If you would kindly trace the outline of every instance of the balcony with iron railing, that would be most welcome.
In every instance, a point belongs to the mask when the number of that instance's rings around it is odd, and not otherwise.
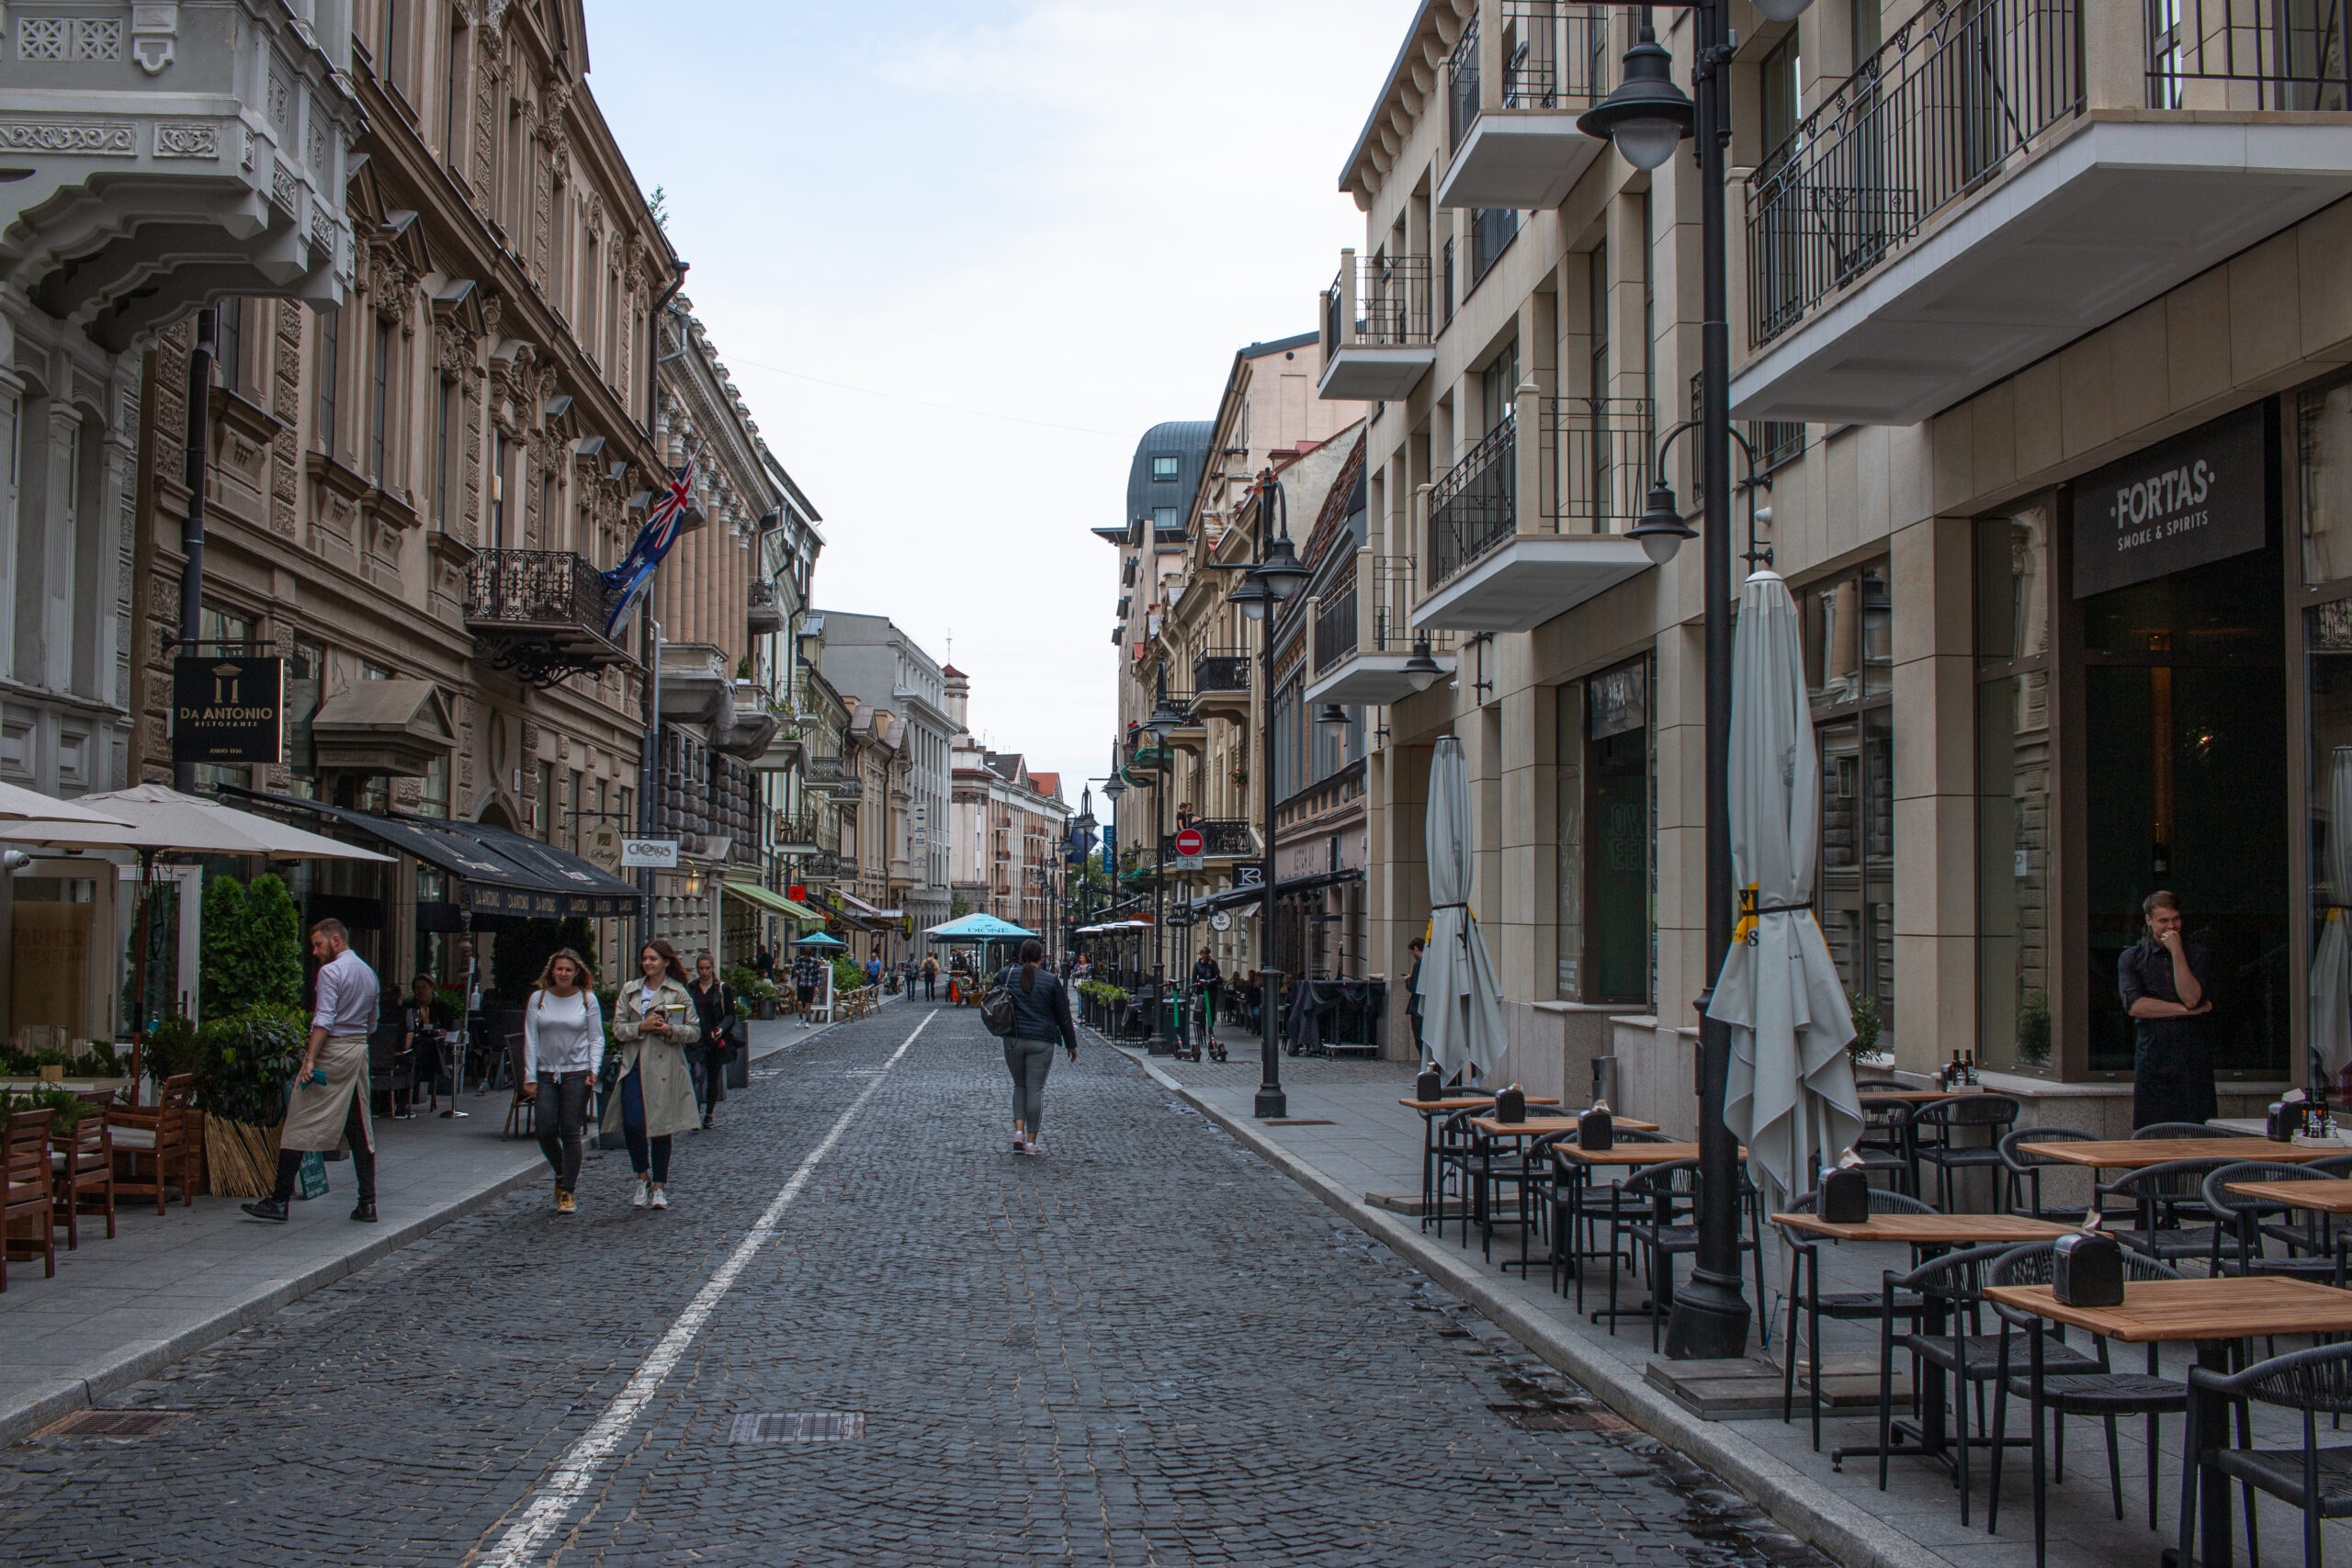
[[[1342,250],[1339,273],[1321,299],[1323,367],[1317,395],[1328,400],[1373,400],[1403,399],[1426,376],[1435,360],[1430,265],[1429,257],[1375,255],[1360,259],[1353,249]]]
[[[478,552],[468,566],[465,619],[476,656],[496,668],[512,669],[523,679],[544,688],[573,674],[631,662],[625,649],[605,628],[611,611],[611,592],[602,574],[583,557],[562,551],[491,549]]]
[[[1625,536],[1645,502],[1655,422],[1648,399],[1542,398],[1532,384],[1521,385],[1511,412],[1428,491],[1424,596],[1412,611],[1413,626],[1470,633],[1528,630],[1636,575],[1650,564],[1639,543]]]
[[[1195,657],[1193,666],[1193,711],[1198,718],[1219,717],[1245,720],[1250,713],[1253,659],[1244,651],[1222,648],[1207,649]]]
[[[1453,668],[1454,637],[1451,632],[1437,628],[1417,632],[1410,624],[1409,612],[1418,592],[1417,559],[1409,556],[1385,556],[1361,548],[1345,575],[1317,594],[1309,607],[1312,622],[1310,664],[1303,700],[1307,704],[1378,705],[1397,702],[1428,685]],[[1415,672],[1408,669],[1417,648],[1425,642],[1439,672]]]
[[[1436,192],[1438,206],[1456,209],[1542,209],[1558,207],[1580,175],[1597,161],[1604,143],[1577,130],[1577,118],[1613,89],[1625,40],[1617,38],[1619,6],[1564,4],[1557,0],[1478,0],[1476,15],[1462,35],[1442,73],[1450,155]]]
[[[1930,0],[1760,161],[1745,186],[1749,355],[1733,377],[1733,412],[1749,419],[1915,424],[2352,192],[2352,162],[2340,153],[2352,69],[2341,41],[2345,0],[2319,0],[2302,22],[2274,0]]]

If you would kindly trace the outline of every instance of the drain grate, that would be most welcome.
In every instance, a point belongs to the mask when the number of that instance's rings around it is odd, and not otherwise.
[[[1261,1124],[1278,1127],[1328,1125],[1336,1124],[1331,1119],[1296,1118],[1284,1118],[1281,1119],[1269,1119]]]
[[[858,1412],[799,1412],[740,1415],[734,1418],[729,1441],[733,1445],[803,1443],[859,1440],[865,1435],[865,1415]]]
[[[40,1431],[39,1437],[96,1437],[139,1438],[160,1432],[183,1419],[186,1412],[87,1410],[74,1414]]]

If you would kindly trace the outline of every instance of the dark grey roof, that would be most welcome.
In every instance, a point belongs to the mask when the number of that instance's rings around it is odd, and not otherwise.
[[[1200,482],[1214,429],[1212,420],[1161,423],[1147,432],[1136,449],[1128,483],[1125,522],[1154,516],[1157,508],[1175,507],[1177,525],[1181,528]],[[1178,458],[1173,480],[1154,480],[1153,458],[1170,456]]]
[[[1283,351],[1293,351],[1319,343],[1319,332],[1310,331],[1286,338],[1252,344],[1240,350],[1241,357],[1251,359]]]

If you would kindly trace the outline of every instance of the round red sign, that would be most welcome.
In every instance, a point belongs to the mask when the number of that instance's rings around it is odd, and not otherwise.
[[[1175,847],[1180,856],[1201,856],[1204,848],[1204,838],[1197,829],[1184,829],[1175,836]]]

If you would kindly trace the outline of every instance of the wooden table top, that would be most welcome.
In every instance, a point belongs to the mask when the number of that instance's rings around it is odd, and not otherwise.
[[[1986,1093],[1980,1086],[1951,1089],[1857,1089],[1861,1100],[1900,1100],[1912,1103],[1925,1103]]]
[[[2140,1168],[2177,1160],[2208,1158],[2309,1163],[2352,1154],[2352,1146],[2308,1147],[2245,1137],[2221,1136],[2210,1138],[2177,1138],[2029,1144],[2040,1158],[2098,1168]]]
[[[2306,1280],[2278,1276],[2129,1281],[2124,1303],[2111,1307],[2081,1307],[2057,1303],[2051,1286],[1995,1286],[1984,1291],[1985,1299],[2120,1341],[2136,1343],[2244,1338],[2273,1335],[2352,1332],[2352,1292]]]
[[[2352,1179],[2319,1179],[2307,1180],[2255,1180],[2226,1183],[2228,1191],[2278,1202],[2296,1208],[2335,1214],[2352,1213]]]
[[[1492,1094],[1445,1098],[1435,1100],[1423,1100],[1412,1098],[1402,1098],[1397,1101],[1400,1105],[1426,1113],[1451,1112],[1493,1104],[1495,1098]],[[1557,1105],[1560,1101],[1555,1097],[1528,1096],[1525,1102],[1531,1105]]]
[[[1517,1135],[1538,1136],[1556,1133],[1576,1131],[1579,1123],[1580,1112],[1576,1115],[1529,1117],[1519,1122],[1502,1122],[1492,1117],[1474,1118],[1469,1124],[1491,1136]],[[1656,1123],[1612,1116],[1612,1125],[1641,1132],[1657,1131]]]
[[[1628,1167],[1699,1158],[1699,1145],[1694,1142],[1620,1144],[1606,1151],[1587,1151],[1569,1143],[1555,1144],[1551,1148],[1561,1157],[1578,1165]],[[1747,1152],[1743,1147],[1739,1156],[1746,1159]]]
[[[1834,1224],[1810,1213],[1774,1213],[1771,1219],[1792,1229],[1841,1240],[1894,1242],[1918,1245],[1948,1245],[2055,1239],[2075,1226],[2011,1214],[1926,1214],[1892,1213],[1876,1214],[1861,1224]]]

